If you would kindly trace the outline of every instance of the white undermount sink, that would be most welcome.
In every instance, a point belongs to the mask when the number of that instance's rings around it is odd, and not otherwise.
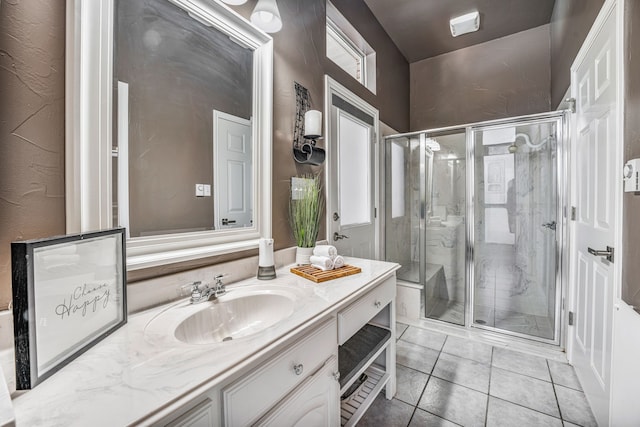
[[[211,344],[232,342],[239,339],[249,337],[268,328],[289,317],[294,311],[297,294],[285,289],[272,289],[268,290],[260,289],[233,289],[215,300],[197,304],[183,302],[166,310],[153,319],[144,330],[153,335],[171,334],[179,341],[189,344]]]

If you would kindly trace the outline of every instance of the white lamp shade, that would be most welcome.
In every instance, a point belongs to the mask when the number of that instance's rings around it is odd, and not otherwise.
[[[322,113],[317,110],[310,110],[305,113],[304,120],[304,136],[308,138],[319,138],[322,134],[321,130],[322,124]]]
[[[276,0],[259,0],[254,9],[251,15],[251,22],[260,29],[268,33],[274,33],[279,31],[282,27],[282,22],[279,10],[277,5]]]
[[[231,5],[241,5],[245,3],[246,3],[247,0],[220,0],[224,3]]]

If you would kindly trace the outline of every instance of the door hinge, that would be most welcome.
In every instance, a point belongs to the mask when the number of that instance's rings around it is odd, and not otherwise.
[[[573,221],[576,221],[577,215],[577,208],[573,206],[571,208],[571,218],[569,218]]]
[[[374,218],[377,218],[377,208],[374,207]]]
[[[574,324],[574,313],[570,311],[569,314],[568,318],[568,322],[569,326],[573,326]]]

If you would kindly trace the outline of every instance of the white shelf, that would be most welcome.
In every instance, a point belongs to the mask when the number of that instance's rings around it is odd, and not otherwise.
[[[341,426],[346,427],[354,426],[359,420],[389,380],[390,376],[383,368],[372,364],[364,371],[368,377],[364,384],[353,395],[341,402]]]

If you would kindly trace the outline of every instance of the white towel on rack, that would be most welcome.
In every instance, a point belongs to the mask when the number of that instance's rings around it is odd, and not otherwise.
[[[325,256],[321,256],[311,255],[309,261],[310,259],[310,263],[314,266],[320,266],[316,268],[320,268],[324,270],[324,271],[333,269],[333,264],[334,264],[333,260],[329,257]]]
[[[335,247],[331,245],[319,245],[314,247],[313,251],[313,255],[318,256],[322,256],[327,257],[332,259],[336,257],[338,255],[337,251]]]
[[[333,269],[335,269],[343,267],[345,264],[344,258],[342,256],[338,255],[333,259]]]

